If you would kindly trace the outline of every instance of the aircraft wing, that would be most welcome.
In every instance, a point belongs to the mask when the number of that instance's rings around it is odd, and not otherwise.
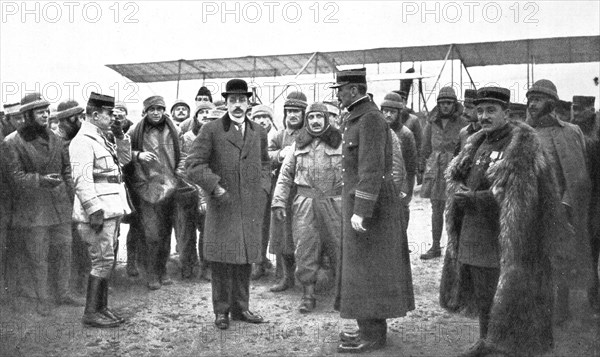
[[[135,82],[145,83],[154,82],[201,79],[230,78],[252,78],[286,76],[293,76],[303,74],[324,74],[336,72],[340,66],[351,66],[380,63],[418,62],[444,60],[451,50],[451,58],[461,59],[466,67],[492,65],[519,64],[532,62],[536,64],[596,62],[600,60],[600,36],[580,36],[576,37],[545,38],[504,41],[405,47],[398,47],[343,51],[226,58],[187,60],[182,59],[169,61],[125,64],[110,64],[106,66]]]

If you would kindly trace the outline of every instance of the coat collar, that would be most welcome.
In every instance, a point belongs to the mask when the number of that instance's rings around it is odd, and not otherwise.
[[[351,121],[356,119],[368,112],[375,111],[379,111],[376,104],[370,101],[371,100],[365,100],[367,101],[362,101],[356,102],[355,106],[351,109],[353,110],[349,112],[349,114],[344,121],[345,122]]]
[[[223,129],[225,133],[225,138],[232,144],[242,151],[242,155],[246,153],[249,149],[254,141],[257,134],[257,129],[251,121],[246,119],[243,123],[246,125],[245,130],[245,134],[243,138],[236,130],[231,130],[231,126],[234,125],[231,120],[228,113],[222,117],[222,121]]]

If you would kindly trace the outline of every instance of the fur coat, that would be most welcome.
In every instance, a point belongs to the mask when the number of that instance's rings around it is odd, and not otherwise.
[[[566,265],[570,253],[567,247],[571,246],[566,238],[566,220],[561,210],[554,177],[547,156],[544,152],[539,137],[531,127],[523,123],[514,121],[511,139],[505,150],[503,159],[490,166],[486,174],[491,183],[491,189],[500,209],[500,275],[491,311],[487,341],[501,351],[522,355],[542,353],[552,348],[553,267]],[[476,301],[472,290],[464,282],[464,267],[458,261],[458,244],[463,214],[454,201],[454,194],[467,177],[477,150],[485,138],[485,133],[479,131],[469,138],[465,147],[450,164],[446,172],[448,198],[445,212],[447,223],[448,242],[442,274],[440,289],[440,305],[450,312],[475,312]]]

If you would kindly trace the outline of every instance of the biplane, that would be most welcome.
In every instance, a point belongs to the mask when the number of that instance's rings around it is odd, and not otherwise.
[[[419,111],[426,104],[429,97],[425,98],[422,87],[422,80],[433,76],[422,73],[422,63],[432,61],[444,61],[436,80],[436,85],[448,62],[460,62],[460,70],[457,74],[461,84],[464,71],[474,89],[475,83],[469,72],[470,67],[513,64],[527,64],[527,88],[534,80],[534,69],[536,64],[569,63],[600,62],[600,36],[580,36],[574,37],[542,38],[489,42],[467,43],[456,43],[441,45],[363,49],[359,50],[240,57],[187,60],[183,59],[157,62],[122,64],[111,64],[107,66],[133,82],[142,83],[177,81],[177,98],[179,94],[179,82],[186,80],[210,80],[236,78],[246,78],[251,83],[259,79],[287,78],[288,82],[277,82],[273,87],[273,93],[277,86],[285,88],[277,95],[273,95],[271,106],[290,85],[312,84],[315,94],[319,84],[332,83],[336,71],[352,66],[377,65],[377,70],[380,64],[399,63],[399,73],[385,74],[369,74],[368,81],[418,81],[418,87],[410,93],[417,96]],[[419,73],[402,73],[402,64],[410,63],[413,69],[416,63],[421,63]],[[451,77],[454,84],[454,65],[450,65]],[[256,86],[254,92],[257,98]]]

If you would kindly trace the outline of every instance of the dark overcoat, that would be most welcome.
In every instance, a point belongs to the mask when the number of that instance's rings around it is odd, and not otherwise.
[[[552,348],[552,319],[553,297],[552,266],[568,265],[574,255],[572,241],[564,238],[569,236],[564,213],[560,206],[556,184],[549,157],[544,151],[541,140],[532,128],[522,122],[514,122],[511,140],[505,150],[503,158],[488,168],[486,175],[491,184],[491,190],[500,208],[500,233],[498,238],[500,250],[500,276],[493,302],[487,340],[501,350],[518,355],[540,354]],[[480,131],[468,138],[466,146],[450,164],[446,172],[448,195],[445,212],[447,224],[448,241],[440,286],[440,305],[451,312],[476,311],[476,298],[469,284],[465,284],[464,266],[458,262],[458,250],[463,212],[455,203],[454,196],[468,176],[476,151],[485,138],[485,133]]]
[[[204,255],[207,261],[235,264],[261,263],[262,259],[261,255],[262,227],[267,197],[270,192],[270,164],[267,149],[267,133],[262,127],[247,120],[244,139],[233,126],[227,113],[224,117],[203,125],[193,143],[185,163],[186,171],[189,178],[207,192],[207,209],[203,243]],[[230,199],[225,202],[219,202],[211,194],[218,184],[228,192]]]
[[[392,132],[376,105],[367,99],[363,99],[350,108],[350,114],[344,121],[342,126],[343,136],[342,161],[343,179],[342,202],[342,239],[340,260],[337,277],[337,293],[335,305],[342,318],[363,319],[403,317],[409,311],[414,309],[414,297],[407,239],[402,223],[399,193],[392,180]],[[359,233],[353,230],[350,220],[354,213],[364,218],[365,233]]]
[[[28,228],[54,225],[72,222],[71,218],[73,206],[73,186],[68,148],[64,143],[62,139],[47,129],[48,141],[44,141],[38,137],[31,141],[26,141],[19,132],[14,132],[5,139],[5,143],[9,156],[8,162],[10,178],[14,188],[12,195],[12,226]],[[47,174],[60,174],[63,180],[61,184],[53,188],[47,188],[40,186],[40,176]]]

